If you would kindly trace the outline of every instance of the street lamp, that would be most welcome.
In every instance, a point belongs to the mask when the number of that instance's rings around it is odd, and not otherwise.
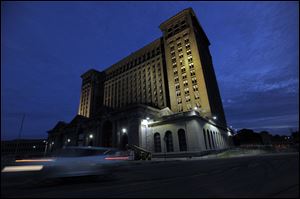
[[[43,141],[45,144],[44,156],[46,156],[48,144],[49,143],[45,140]],[[54,143],[53,141],[52,143]],[[50,145],[50,147],[51,147],[51,146]]]
[[[67,141],[69,144],[71,140],[69,139],[67,139]]]
[[[122,128],[122,132],[124,135],[127,131],[127,129],[126,128]]]
[[[145,121],[145,119],[143,119],[141,124],[145,126],[145,138],[146,144],[145,142],[145,147],[147,150],[147,133],[148,125],[150,118],[148,117],[147,116]]]
[[[93,139],[93,134],[90,134],[89,137],[91,139]]]
[[[215,120],[218,118],[215,116],[212,117],[214,121]]]

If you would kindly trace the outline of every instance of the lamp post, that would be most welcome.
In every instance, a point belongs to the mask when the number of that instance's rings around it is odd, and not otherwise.
[[[93,138],[93,134],[90,134],[89,137],[89,141],[88,145],[90,146],[93,145]],[[91,142],[92,144],[90,144]]]
[[[147,134],[148,122],[150,119],[148,116],[145,121],[145,119],[142,120],[142,125],[146,126],[145,127],[145,147],[147,150]]]
[[[147,144],[148,138],[147,140],[148,134],[148,126],[150,118],[148,116],[146,119],[147,123],[146,121],[146,136],[145,134],[146,138],[146,150],[148,150],[148,142]]]
[[[46,156],[48,143],[45,139],[44,141],[42,142],[46,144],[45,145],[44,156]]]

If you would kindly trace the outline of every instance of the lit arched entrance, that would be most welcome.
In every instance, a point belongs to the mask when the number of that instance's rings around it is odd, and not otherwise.
[[[107,121],[103,124],[102,131],[102,140],[101,145],[104,147],[112,147],[112,136],[113,132],[112,129],[113,125],[112,127],[112,122],[108,121]]]

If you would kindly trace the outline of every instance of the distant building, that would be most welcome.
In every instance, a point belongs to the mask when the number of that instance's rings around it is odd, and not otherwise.
[[[44,154],[46,145],[46,140],[44,139],[19,139],[21,140],[15,139],[17,140],[1,141],[1,155],[4,156],[18,156],[22,157],[31,156],[40,156]]]
[[[60,122],[49,132],[49,151],[68,145],[90,145],[119,147],[123,148],[127,143],[137,145],[154,152],[174,152],[191,151],[196,152],[208,150],[223,149],[228,147],[228,131],[225,116],[209,49],[209,41],[192,9],[188,8],[180,12],[163,23],[159,26],[163,34],[161,37],[101,72],[93,69],[89,70],[81,76],[82,80],[81,93],[78,114],[70,123]]]

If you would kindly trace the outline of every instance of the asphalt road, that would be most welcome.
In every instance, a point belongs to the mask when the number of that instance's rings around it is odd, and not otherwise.
[[[1,188],[1,193],[2,197],[23,197],[30,198],[53,197],[75,197],[79,198],[96,197],[126,197],[130,198],[151,197],[174,197],[178,198],[193,197],[202,198],[213,197],[232,198],[255,197],[255,198],[268,197],[280,198],[285,197],[299,197],[299,153],[292,153],[290,154],[279,154],[232,158],[220,159],[193,160],[181,161],[171,161],[161,162],[157,161],[139,162],[133,162],[120,170],[115,172],[113,177],[105,179],[76,178],[38,186],[30,186],[26,183],[19,186],[13,185],[2,179]]]

